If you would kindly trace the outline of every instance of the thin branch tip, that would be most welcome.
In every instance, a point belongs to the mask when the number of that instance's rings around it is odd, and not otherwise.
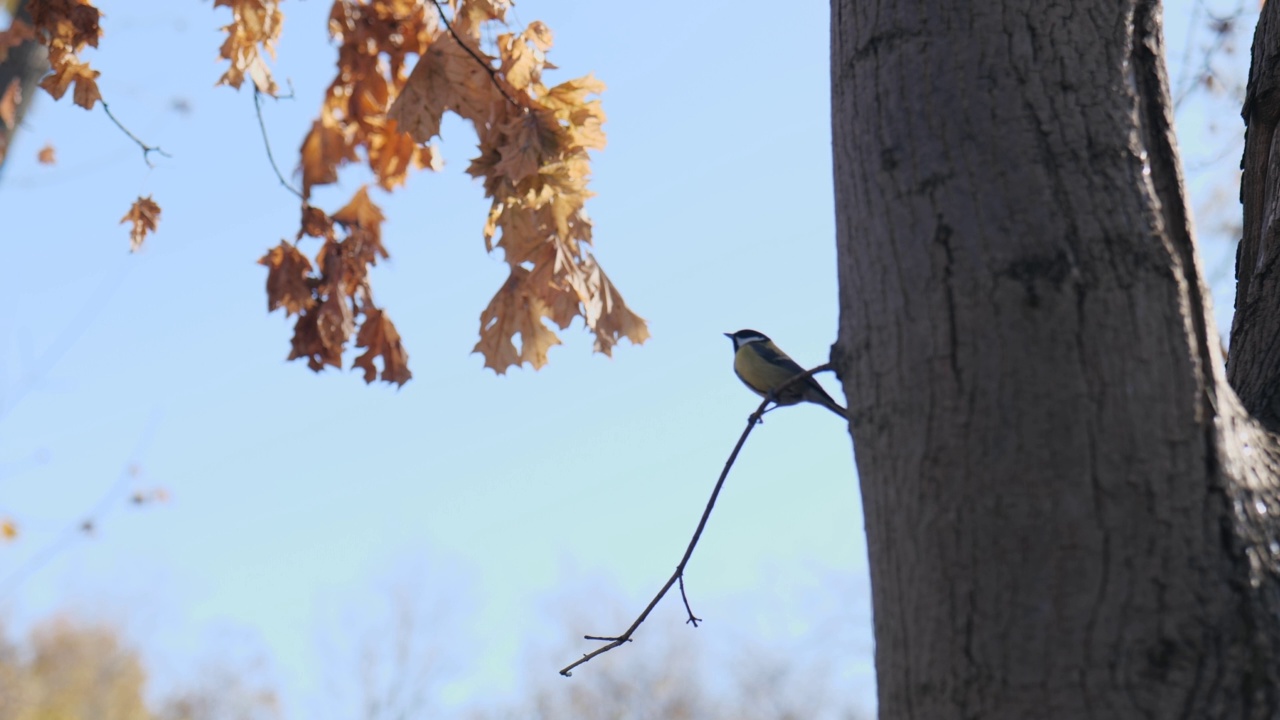
[[[149,145],[143,141],[118,120],[110,110],[106,101],[99,98],[98,101],[101,105],[105,113],[117,128],[121,131],[130,139],[139,146],[143,153],[144,161],[150,169],[155,167],[150,158],[151,153],[155,153],[167,158],[173,157],[158,146]]]
[[[703,619],[694,615],[689,602],[684,581],[684,572],[705,528],[726,479],[741,450],[754,427],[762,422],[762,417],[773,401],[766,397],[748,418],[746,426],[728,457],[705,507],[697,527],[680,561],[671,576],[626,631],[617,637],[583,636],[589,640],[609,643],[587,654],[559,671],[562,676],[570,677],[573,669],[602,654],[633,640],[634,633],[671,588],[678,583],[687,616],[686,624],[691,624],[696,628]],[[774,389],[775,394],[818,373],[834,370],[834,366],[829,362],[796,375]]]
[[[263,115],[261,101],[262,92],[256,86],[253,91],[253,97],[256,114],[268,160],[281,185],[305,203],[307,198],[295,187],[285,179],[274,157]],[[290,97],[292,97],[292,87],[290,83]]]

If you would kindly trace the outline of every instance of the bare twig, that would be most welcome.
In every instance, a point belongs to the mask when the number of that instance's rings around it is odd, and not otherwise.
[[[687,623],[692,625],[696,628],[701,619],[696,617],[691,609],[685,587],[683,573],[680,574],[679,581],[679,587],[681,592],[681,596],[688,616]]]
[[[760,421],[772,399],[766,398],[749,417],[747,425],[729,456],[712,492],[699,522],[682,558],[671,576],[631,625],[621,635],[614,637],[584,636],[585,639],[609,643],[587,654],[559,671],[562,676],[570,677],[574,668],[631,640],[634,633],[672,586],[679,582],[682,596],[688,616],[687,622],[695,626],[702,620],[693,615],[684,590],[683,574],[704,529],[729,472],[752,430]],[[826,363],[795,376],[773,390],[775,395],[796,383],[802,382],[817,373],[832,370],[833,365]]]
[[[431,0],[436,8],[440,19],[446,29],[454,39],[481,67],[488,75],[492,83],[507,100],[515,106],[523,108],[524,106],[513,98],[500,83],[497,71],[459,36],[447,18],[443,8],[438,0]]]
[[[300,191],[286,180],[278,166],[273,154],[263,116],[260,98],[262,94],[255,86],[253,93],[253,97],[257,118],[268,159],[281,185],[305,202],[306,199]],[[293,92],[291,86],[289,98]]]
[[[136,143],[142,149],[144,156],[144,162],[150,167],[155,167],[150,159],[150,154],[154,152],[167,158],[173,157],[158,146],[152,146],[147,144],[134,134],[117,119],[111,112],[107,103],[99,98],[99,101],[104,111],[109,118],[125,135]]]

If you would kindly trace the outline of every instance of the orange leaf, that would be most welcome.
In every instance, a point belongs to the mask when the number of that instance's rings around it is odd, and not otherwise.
[[[55,148],[50,144],[46,143],[39,151],[37,155],[37,159],[40,164],[48,165],[52,165],[56,163]]]
[[[155,232],[161,211],[160,207],[152,200],[151,196],[138,198],[131,206],[129,210],[121,220],[121,224],[128,222],[133,224],[130,233],[131,246],[130,251],[135,252],[140,249],[147,234]]]
[[[7,541],[13,541],[18,537],[19,533],[18,527],[15,521],[10,518],[0,518],[0,539]]]

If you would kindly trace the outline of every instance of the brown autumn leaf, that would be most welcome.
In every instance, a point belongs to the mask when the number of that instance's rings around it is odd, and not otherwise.
[[[331,292],[316,311],[316,332],[320,342],[324,349],[323,355],[327,363],[341,368],[341,357],[343,349],[355,330],[355,315],[349,299],[343,294]]]
[[[0,518],[0,539],[6,542],[16,540],[19,534],[18,526],[12,518]]]
[[[73,99],[76,104],[87,109],[92,109],[95,102],[101,99],[96,82],[101,72],[91,69],[89,65],[69,55],[53,67],[53,71],[41,81],[40,86],[56,99],[60,99],[71,85],[75,84]]]
[[[529,271],[518,266],[513,268],[508,279],[481,315],[480,340],[473,349],[485,358],[485,365],[501,376],[510,367],[529,362],[536,370],[546,364],[548,349],[560,343],[556,335],[543,324],[542,319],[549,311],[544,301],[528,287]],[[516,347],[514,338],[520,335],[520,348]]]
[[[358,264],[358,267],[347,267],[353,278],[363,279],[367,274],[367,266],[376,264],[378,257],[386,258],[390,256],[381,242],[381,226],[385,218],[380,208],[369,198],[367,186],[362,186],[348,203],[331,216],[333,221],[343,226],[348,232],[348,236],[342,243],[346,257]]]
[[[453,21],[455,31],[474,40],[479,40],[481,36],[481,28],[486,22],[494,21],[505,24],[506,14],[512,3],[508,0],[465,0],[456,9]]]
[[[283,241],[259,259],[258,263],[268,268],[267,282],[268,312],[284,307],[287,316],[300,313],[314,306],[316,302],[311,285],[311,275],[313,268],[309,259],[292,244]]]
[[[283,13],[279,7],[279,0],[214,0],[213,7],[229,7],[232,12],[232,22],[221,29],[228,34],[219,51],[220,58],[230,61],[230,65],[217,82],[239,89],[247,74],[258,91],[275,96],[279,90],[265,62],[264,55],[274,56],[274,46],[280,36],[283,20]]]
[[[304,204],[302,208],[302,216],[301,227],[296,238],[300,239],[304,236],[308,236],[333,240],[335,239],[333,220],[323,211],[309,204]]]
[[[99,96],[96,84],[97,73],[79,59],[78,53],[87,46],[97,47],[101,33],[99,11],[87,0],[46,0],[27,4],[35,37],[47,46],[51,74],[42,81],[41,85],[56,98],[60,98],[73,83],[76,87],[74,98],[77,103],[90,110]]]
[[[389,191],[404,184],[411,170],[439,166],[439,154],[424,144],[438,137],[443,114],[450,111],[473,123],[480,149],[467,171],[480,180],[492,206],[482,232],[487,250],[501,248],[511,274],[481,316],[480,338],[475,348],[498,374],[525,362],[537,368],[546,363],[549,348],[559,342],[553,327],[565,328],[578,316],[596,337],[596,350],[607,355],[622,336],[641,343],[649,335],[644,321],[630,310],[588,251],[593,229],[585,211],[590,175],[589,151],[604,148],[604,112],[597,96],[605,86],[591,74],[546,88],[542,76],[555,67],[547,58],[553,40],[549,27],[536,21],[520,31],[498,33],[490,23],[505,25],[508,0],[450,0],[453,34],[445,29],[432,0],[333,0],[328,29],[337,46],[337,71],[299,154],[305,199],[316,185],[336,182],[343,165],[364,159],[380,187]],[[307,357],[309,367],[340,366],[345,345],[353,337],[363,351],[352,365],[363,369],[366,381],[406,382],[409,372],[393,326],[373,300],[368,269],[387,253],[380,234],[384,216],[363,186],[346,206],[330,215],[304,201],[299,237],[323,237],[309,272],[294,270],[295,281],[304,278],[314,304],[297,312],[291,358]],[[269,0],[220,0],[224,3],[264,3]]]
[[[162,209],[152,200],[151,196],[144,197],[140,196],[131,206],[129,210],[121,220],[121,224],[128,222],[132,224],[130,231],[130,252],[137,252],[142,246],[147,235],[156,231],[157,225]]]
[[[368,194],[368,186],[362,186],[345,206],[331,215],[333,221],[348,227],[361,227],[371,231],[380,238],[380,227],[385,218],[381,210],[371,199]]]
[[[55,50],[61,49],[66,52],[76,53],[88,46],[97,47],[101,34],[100,22],[101,14],[88,0],[44,0],[40,2],[31,2],[26,5],[36,29],[49,35]]]
[[[308,367],[317,373],[327,365],[341,367],[341,348],[335,354],[332,349],[324,344],[320,337],[317,324],[318,314],[314,308],[300,313],[295,323],[294,334],[291,340],[291,350],[288,360],[306,358]]]
[[[412,375],[408,368],[408,354],[404,348],[399,334],[389,317],[380,309],[369,306],[364,311],[365,318],[357,335],[356,344],[357,348],[366,348],[366,351],[354,360],[353,367],[361,368],[364,372],[365,383],[372,383],[379,375],[374,359],[381,356],[383,366],[380,379],[402,386],[411,379]]]
[[[501,158],[492,171],[502,176],[509,182],[517,186],[528,177],[538,173],[540,168],[554,160],[558,160],[564,145],[563,132],[552,113],[544,111],[529,111],[516,116],[502,128],[506,139],[498,149]]]
[[[585,263],[588,298],[583,302],[587,324],[595,329],[594,350],[611,357],[613,347],[623,336],[634,344],[643,344],[650,336],[646,322],[628,308],[615,287],[592,257],[588,256]]]
[[[484,68],[447,33],[438,36],[418,61],[387,113],[387,118],[393,120],[417,142],[424,143],[438,136],[442,114],[450,110],[474,122],[484,122],[492,104],[506,101],[494,86]]]
[[[357,156],[338,125],[329,114],[323,113],[320,119],[315,121],[301,148],[301,170],[304,197],[309,198],[312,186],[337,182],[337,170],[340,163],[357,160]]]
[[[37,160],[40,164],[47,165],[54,165],[56,162],[55,148],[50,144],[46,143],[37,153]]]
[[[96,80],[100,74],[78,58],[78,53],[87,46],[97,47],[101,35],[100,12],[87,0],[47,0],[28,4],[35,37],[46,44],[51,73],[42,80],[41,86],[56,99],[60,99],[74,83],[73,101],[82,107],[90,110],[101,99]]]
[[[379,184],[384,190],[391,191],[397,186],[405,183],[410,170],[423,167],[419,163],[420,157],[417,144],[409,133],[399,131],[396,120],[389,120],[384,130],[371,136],[367,151],[369,164],[378,179]]]
[[[501,51],[502,59],[501,72],[509,84],[520,90],[533,90],[535,95],[540,88],[542,71],[547,68],[546,51],[552,47],[552,33],[546,25],[535,20],[520,34],[508,33],[499,36],[496,41]]]

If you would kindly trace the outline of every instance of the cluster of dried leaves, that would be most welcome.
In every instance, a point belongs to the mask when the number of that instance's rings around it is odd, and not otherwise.
[[[564,329],[579,315],[595,337],[595,349],[608,355],[622,336],[637,344],[649,337],[645,322],[630,310],[588,250],[592,226],[584,211],[590,170],[588,151],[604,147],[603,112],[595,96],[604,85],[589,75],[548,88],[542,81],[552,38],[547,26],[536,21],[521,32],[498,33],[492,56],[481,41],[488,29],[505,29],[508,0],[461,0],[449,3],[449,20],[441,6],[428,0],[334,0],[328,28],[338,47],[337,71],[300,152],[302,215],[297,240],[310,236],[322,241],[313,259],[286,241],[259,260],[268,268],[268,306],[296,316],[290,359],[305,358],[311,368],[341,367],[344,349],[352,339],[363,352],[352,362],[366,377],[401,384],[410,378],[405,350],[392,320],[373,300],[368,270],[388,254],[381,241],[382,212],[363,186],[344,208],[331,215],[309,203],[314,187],[337,182],[341,167],[363,162],[385,192],[404,184],[410,171],[440,166],[431,142],[438,136],[443,112],[454,112],[474,125],[481,150],[467,171],[481,180],[492,205],[483,233],[488,250],[501,247],[511,274],[481,315],[480,340],[474,348],[497,373],[526,362],[538,369],[547,361],[547,350],[560,341],[545,319]],[[274,94],[276,85],[261,60],[279,34],[279,0],[217,0],[234,10],[222,56],[232,64],[222,81],[236,87],[249,76],[259,92]]]
[[[468,168],[493,202],[482,233],[489,252],[501,247],[510,274],[480,316],[480,338],[474,349],[497,374],[524,363],[541,368],[550,347],[561,342],[547,321],[564,330],[578,316],[595,336],[595,349],[607,355],[623,336],[639,344],[649,336],[646,323],[628,308],[590,252],[592,225],[585,212],[590,172],[589,151],[604,148],[603,113],[597,96],[605,86],[590,75],[549,87],[542,81],[553,34],[541,21],[518,31],[507,26],[507,0],[333,0],[328,30],[338,49],[337,68],[317,117],[300,147],[301,221],[295,242],[281,242],[258,261],[268,268],[268,307],[296,317],[290,359],[305,359],[312,370],[341,366],[349,344],[362,351],[352,362],[369,382],[378,379],[401,385],[409,380],[408,357],[394,323],[373,298],[369,270],[388,253],[381,240],[382,211],[362,186],[342,209],[330,213],[310,203],[315,186],[336,183],[343,166],[364,163],[384,192],[403,185],[412,171],[441,166],[432,142],[438,135],[443,114],[450,111],[471,122],[479,138],[479,154]],[[48,47],[52,72],[40,84],[57,99],[74,86],[73,101],[89,110],[101,99],[95,71],[78,54],[100,39],[99,12],[88,0],[29,0],[30,25],[19,20],[0,36],[0,53],[32,38]],[[267,63],[280,36],[284,17],[278,0],[214,0],[232,12],[220,54],[229,64],[219,82],[239,89],[249,79],[256,92],[276,96],[279,90]],[[150,197],[138,197],[126,215],[133,251],[156,229],[161,209]],[[0,93],[0,122],[7,122],[5,108],[14,106],[13,87]],[[321,241],[313,254],[298,248],[304,237]],[[52,149],[41,158],[52,162]]]
[[[101,12],[88,0],[29,0],[25,7],[30,23],[15,17],[9,28],[0,32],[0,61],[4,60],[12,49],[26,42],[39,42],[47,48],[50,71],[39,83],[54,99],[60,99],[74,86],[72,97],[75,104],[91,111],[102,98],[96,81],[100,73],[80,58],[80,53],[87,47],[97,47],[102,34],[100,24]],[[149,197],[138,197],[122,221],[131,221],[131,251],[138,251],[147,234],[155,231],[161,208]],[[0,94],[0,120],[8,131],[16,126],[16,109],[22,101],[20,81],[16,76]],[[54,163],[53,147],[46,146],[39,152],[39,162],[46,164]],[[7,148],[0,146],[0,159]]]

